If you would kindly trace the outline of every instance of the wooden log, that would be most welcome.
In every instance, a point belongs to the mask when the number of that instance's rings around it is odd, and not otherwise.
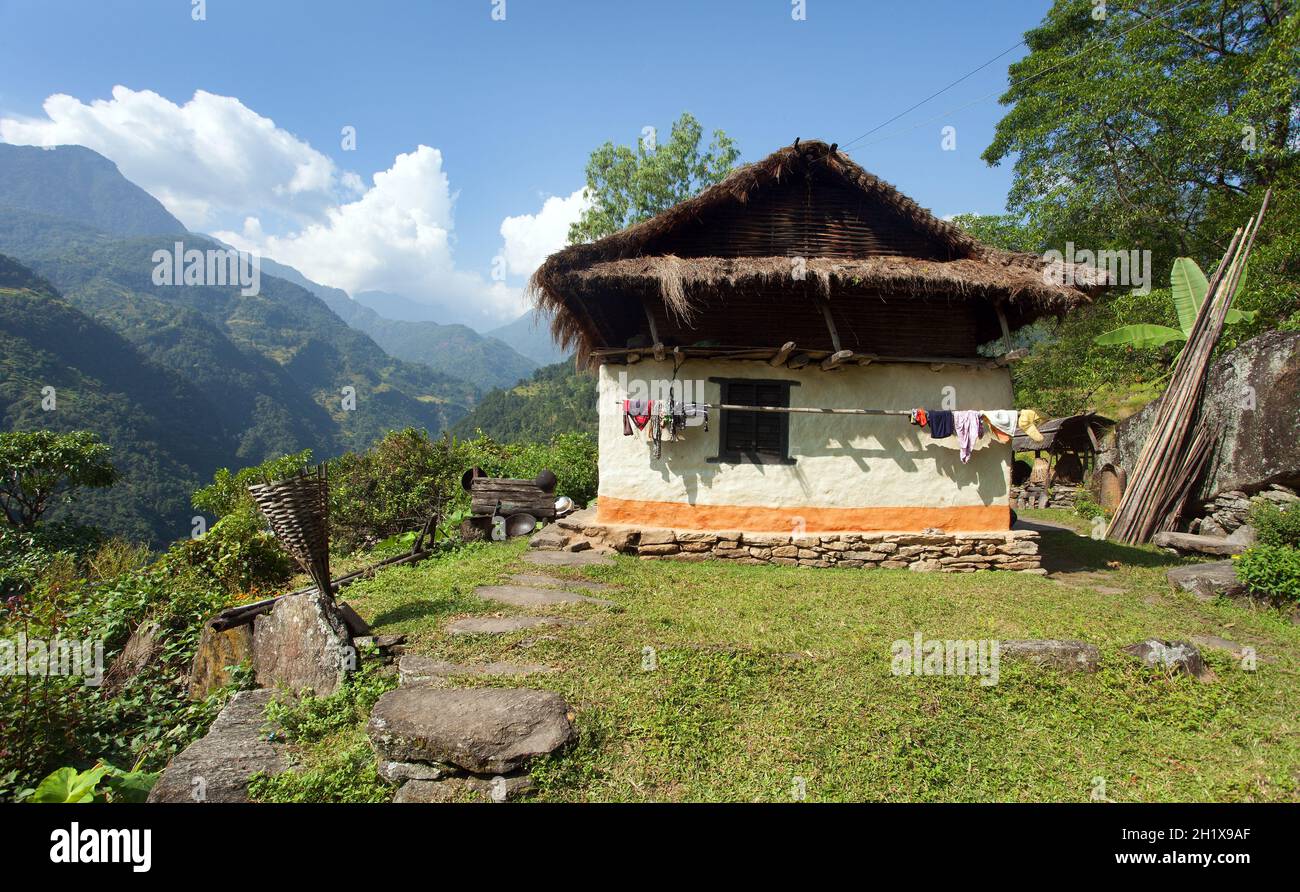
[[[767,363],[773,367],[780,367],[786,363],[795,348],[795,342],[791,341],[785,343],[778,351]]]
[[[815,295],[814,300],[821,312],[826,323],[831,339],[834,352],[839,353],[842,348],[840,337],[834,322],[828,302],[819,295]]]
[[[555,495],[545,492],[532,480],[501,478],[476,478],[471,483],[471,513],[482,515],[499,513],[505,516],[518,513],[528,513],[539,519],[552,520],[555,514]]]
[[[822,361],[821,368],[824,371],[831,371],[836,369],[851,359],[853,355],[853,351],[843,350],[839,350]]]

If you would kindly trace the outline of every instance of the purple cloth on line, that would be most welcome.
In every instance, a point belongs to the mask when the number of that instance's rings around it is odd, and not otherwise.
[[[960,450],[960,460],[964,463],[968,462],[976,443],[980,438],[983,424],[982,413],[977,410],[962,410],[954,412],[954,422]]]

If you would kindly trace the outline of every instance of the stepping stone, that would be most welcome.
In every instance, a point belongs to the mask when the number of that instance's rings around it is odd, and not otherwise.
[[[511,617],[472,617],[454,621],[447,626],[448,631],[453,635],[474,634],[499,635],[536,627],[559,626],[564,627],[582,625],[580,621],[551,616],[515,616]]]
[[[1098,667],[1099,649],[1094,645],[1074,640],[1032,639],[1028,640],[1004,640],[999,643],[999,656],[1023,659],[1039,666],[1071,671],[1096,672]]]
[[[401,657],[398,665],[402,685],[427,683],[436,679],[459,676],[512,677],[556,672],[554,668],[540,664],[519,664],[501,661],[478,665],[457,664],[420,655],[409,654]]]
[[[462,801],[466,799],[499,802],[511,801],[532,791],[534,786],[531,778],[527,774],[508,777],[498,776],[493,778],[467,777],[452,777],[434,781],[419,779],[412,779],[404,783],[393,798],[393,803],[441,803]]]
[[[526,562],[541,566],[564,566],[569,567],[610,566],[614,565],[614,561],[606,555],[593,551],[572,552],[566,551],[530,551],[522,557]]]
[[[148,802],[248,802],[247,789],[252,776],[259,773],[275,775],[289,768],[282,745],[271,742],[265,729],[268,724],[264,711],[276,692],[266,689],[237,692],[218,715],[207,734],[172,759],[148,796]]]
[[[579,588],[591,591],[612,591],[618,587],[609,584],[585,580],[565,579],[539,574],[512,574],[509,578],[511,582],[518,585],[548,587],[571,588]]]
[[[475,589],[475,594],[482,598],[521,607],[530,607],[569,603],[587,603],[613,607],[613,602],[566,591],[525,586],[482,586]]]
[[[568,704],[557,693],[531,689],[410,687],[386,692],[375,704],[366,730],[380,762],[429,762],[454,765],[477,774],[512,774],[536,757],[552,753],[576,740]]]
[[[1150,638],[1123,648],[1125,652],[1139,659],[1149,666],[1160,667],[1173,672],[1179,672],[1190,675],[1204,682],[1213,681],[1216,677],[1213,671],[1206,666],[1197,647],[1191,643]]]

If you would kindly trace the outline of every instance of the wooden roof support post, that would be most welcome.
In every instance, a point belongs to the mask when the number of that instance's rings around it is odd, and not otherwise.
[[[663,361],[665,353],[665,347],[660,338],[655,321],[648,302],[643,298],[642,301],[642,307],[648,324],[649,332],[653,346],[654,356],[657,361]]]
[[[775,368],[784,365],[789,358],[795,348],[795,342],[786,342],[772,358],[768,361],[769,365]]]
[[[822,370],[827,371],[835,370],[853,357],[853,352],[846,350],[839,350],[822,361],[821,366]]]
[[[995,305],[995,309],[1002,333],[1004,354],[1010,354],[1012,349],[1011,346],[1011,338],[1008,321],[1000,303]]]
[[[813,300],[821,311],[828,328],[831,339],[834,353],[841,352],[842,346],[839,334],[833,320],[829,304],[824,298],[819,295],[814,295]]]

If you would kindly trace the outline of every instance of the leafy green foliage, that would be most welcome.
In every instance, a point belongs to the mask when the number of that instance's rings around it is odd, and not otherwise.
[[[672,126],[668,141],[658,145],[639,139],[633,148],[607,142],[591,153],[586,170],[586,190],[592,204],[570,228],[569,243],[593,241],[650,218],[724,178],[732,169],[740,153],[732,140],[721,130],[714,130],[712,142],[702,149],[703,128],[692,115],[684,112]]]
[[[358,732],[351,735],[346,745],[332,748],[304,770],[284,772],[273,776],[258,775],[253,778],[249,786],[250,800],[257,802],[300,803],[385,803],[392,798],[393,788],[382,781],[377,774],[374,753],[365,735]]]
[[[390,434],[365,453],[348,453],[330,465],[331,525],[335,544],[345,550],[375,543],[422,526],[439,506],[446,518],[469,507],[469,497],[460,486],[461,475],[471,467],[480,467],[488,476],[533,479],[544,469],[552,470],[558,478],[557,495],[568,495],[581,505],[595,497],[597,486],[596,440],[588,434],[557,435],[550,443],[501,444],[486,436],[464,441],[448,436],[432,440],[425,432],[410,429]]]
[[[361,669],[349,675],[334,693],[326,697],[281,698],[271,702],[266,709],[267,720],[278,724],[289,741],[296,743],[309,743],[318,742],[337,732],[367,719],[375,703],[383,694],[397,686],[398,680],[396,674],[385,670],[375,661],[364,663]]]
[[[248,489],[251,485],[268,483],[290,477],[312,463],[312,450],[306,449],[299,452],[268,459],[260,464],[242,469],[233,473],[227,468],[218,469],[214,475],[212,483],[197,490],[193,495],[192,504],[197,509],[210,512],[218,518],[240,511],[257,510]]]
[[[1249,515],[1249,523],[1256,530],[1257,541],[1261,544],[1270,546],[1300,548],[1300,506],[1293,502],[1286,510],[1269,499],[1259,498],[1253,501]]]
[[[1015,176],[1009,198],[1010,211],[1027,217],[1051,244],[1063,245],[1067,239],[1094,248],[1150,248],[1160,268],[1176,255],[1218,259],[1226,235],[1253,213],[1265,186],[1290,187],[1297,177],[1297,120],[1292,111],[1300,100],[1300,13],[1290,4],[1205,0],[1157,5],[1146,0],[1111,0],[1098,20],[1092,0],[1057,0],[1039,26],[1025,34],[1030,53],[1009,67],[1011,86],[1001,100],[1010,107],[983,156],[992,165],[1014,157]],[[1287,226],[1277,219],[1266,225],[1271,232],[1287,232]]]
[[[1175,260],[1170,273],[1171,295],[1178,322],[1178,328],[1142,323],[1123,326],[1097,336],[1093,342],[1105,346],[1159,347],[1171,342],[1184,342],[1189,337],[1208,291],[1209,283],[1201,269],[1191,258],[1181,257]],[[1231,306],[1225,315],[1225,325],[1254,320],[1254,311],[1243,311]],[[1246,278],[1244,272],[1234,295],[1234,301],[1245,287]]]
[[[150,790],[161,773],[135,770],[126,771],[102,762],[82,772],[70,767],[59,768],[44,778],[24,801],[35,803],[58,803],[113,802],[139,803],[145,801]]]
[[[172,573],[194,572],[200,575],[231,595],[245,594],[254,597],[262,593],[270,593],[287,583],[296,571],[296,565],[271,533],[265,529],[259,515],[250,510],[240,510],[220,518],[200,537],[176,541],[159,565]]]
[[[1281,545],[1256,544],[1234,559],[1237,576],[1251,593],[1264,598],[1277,599],[1287,602],[1300,603],[1300,548]]]
[[[0,433],[0,508],[9,524],[30,528],[36,523],[57,498],[70,502],[76,490],[83,487],[102,488],[112,486],[120,476],[109,460],[110,450],[95,434],[83,431],[61,434],[48,431]]]

